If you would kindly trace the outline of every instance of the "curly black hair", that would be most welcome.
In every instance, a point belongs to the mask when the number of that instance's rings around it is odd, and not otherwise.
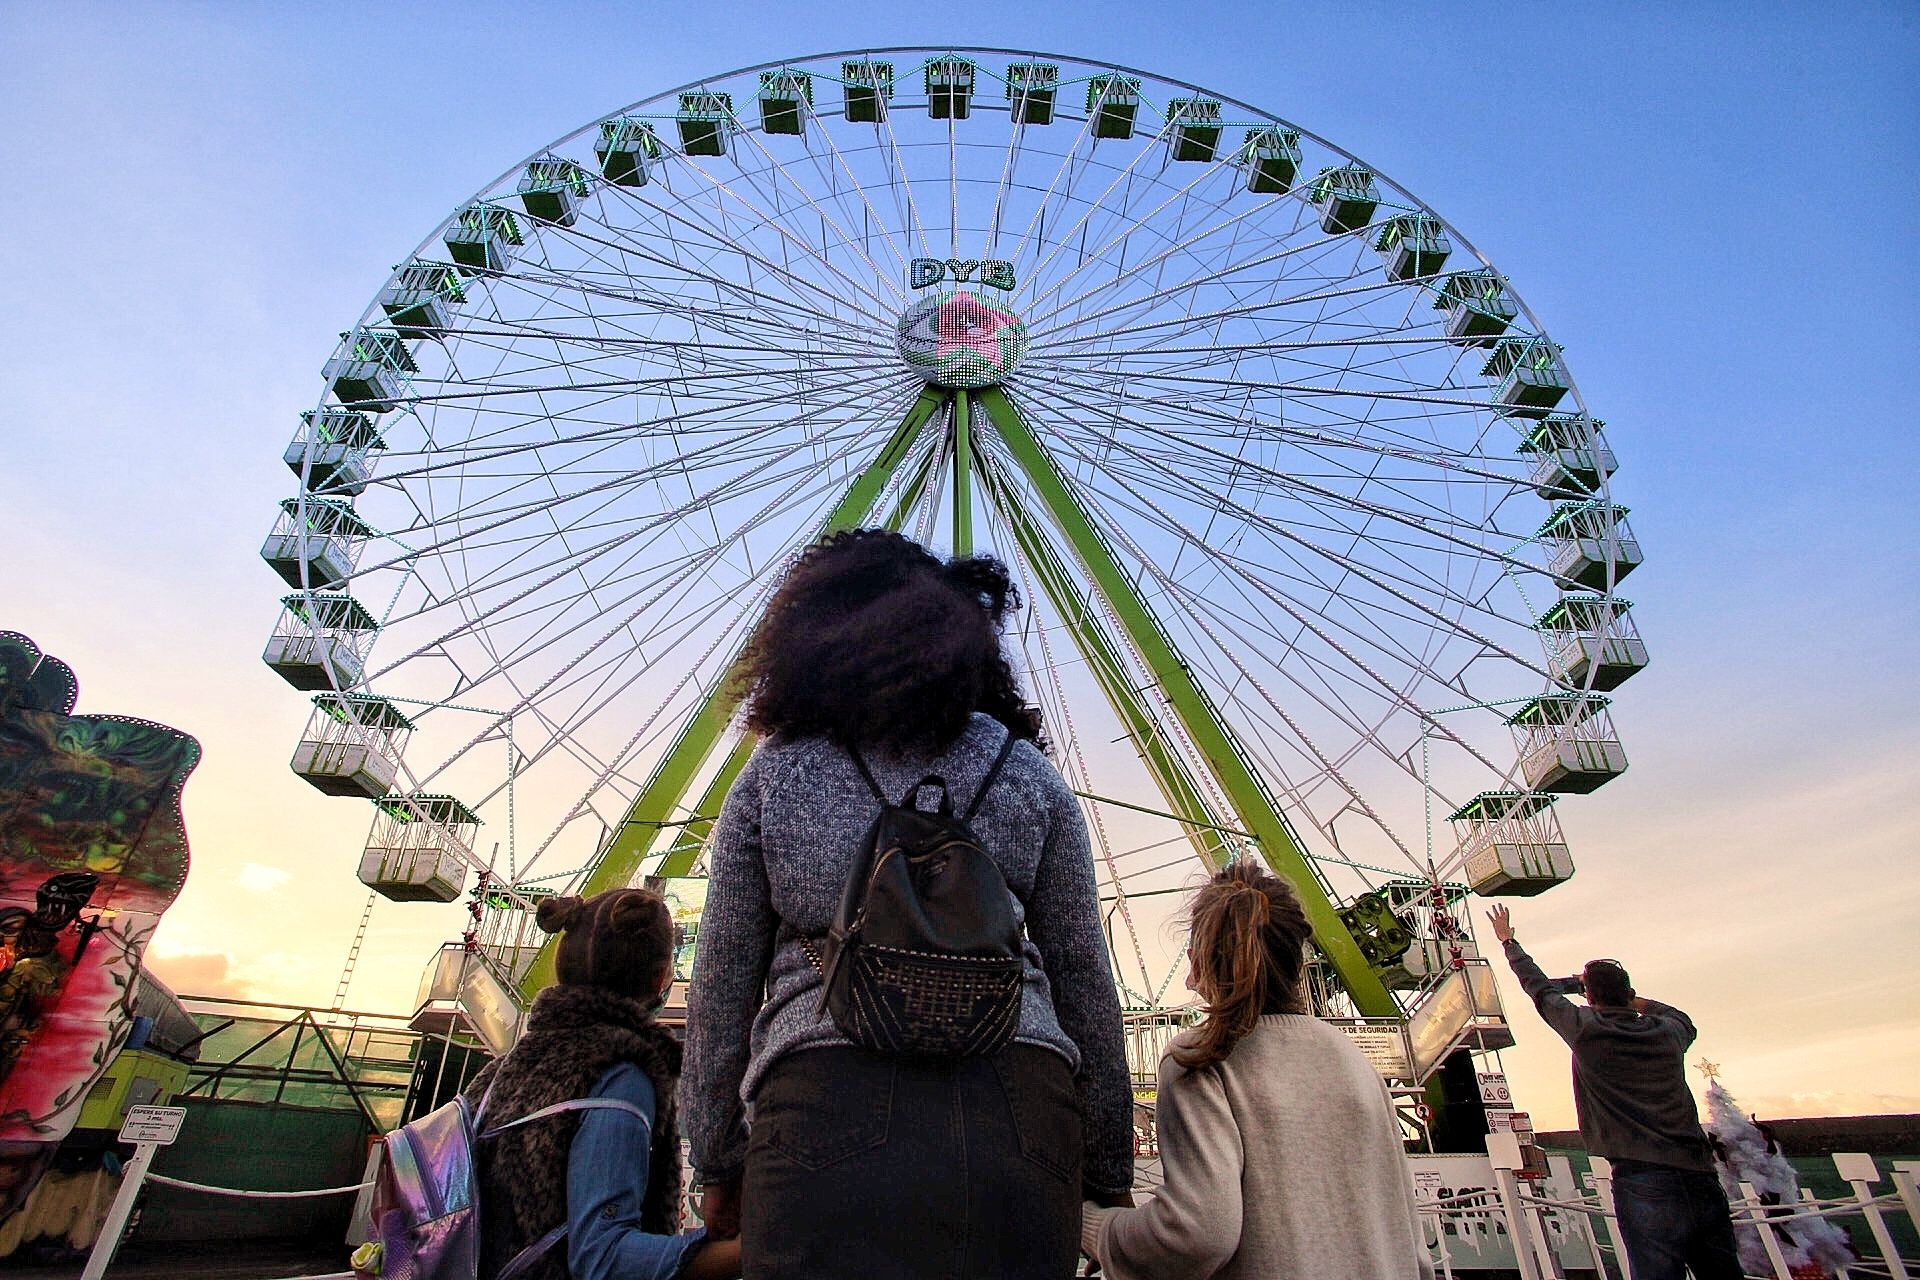
[[[757,733],[787,737],[824,736],[841,744],[907,753],[942,750],[962,733],[975,710],[990,715],[1018,736],[1044,747],[1040,711],[1025,702],[1000,637],[1002,624],[1021,602],[1004,564],[987,555],[943,561],[912,540],[890,530],[864,529],[833,533],[806,548],[788,570],[743,651],[735,690],[747,703],[746,725]]]

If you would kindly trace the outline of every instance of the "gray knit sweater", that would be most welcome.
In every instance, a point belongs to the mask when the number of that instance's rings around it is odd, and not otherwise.
[[[821,980],[798,941],[827,932],[858,849],[880,807],[847,753],[822,738],[764,741],[745,766],[722,807],[708,852],[709,883],[691,987],[681,1116],[695,1167],[707,1178],[729,1176],[745,1162],[747,1106],[761,1077],[779,1056],[804,1047],[847,1044],[819,1003]],[[1075,1070],[1087,1128],[1083,1179],[1093,1190],[1110,1194],[1128,1191],[1132,1180],[1131,1093],[1119,1010],[1100,924],[1094,867],[1080,805],[1057,771],[1032,744],[1020,743],[1010,756],[971,825],[1000,869],[1025,915],[1027,965],[1017,1040],[1059,1052]],[[899,758],[867,754],[877,783],[894,800],[930,772],[944,776],[957,811],[964,811],[1007,734],[998,722],[976,713],[959,739],[937,757]]]
[[[1433,1268],[1416,1212],[1411,1172],[1384,1084],[1356,1047],[1341,1032],[1310,1016],[1266,1014],[1218,1067],[1188,1072],[1169,1055],[1161,1062],[1156,1122],[1166,1184],[1138,1209],[1088,1209],[1084,1239],[1115,1280],[1432,1280]]]

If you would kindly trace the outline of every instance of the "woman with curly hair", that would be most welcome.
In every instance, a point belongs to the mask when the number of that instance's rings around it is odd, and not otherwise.
[[[1004,566],[987,556],[943,561],[900,534],[866,530],[831,535],[807,549],[790,568],[744,651],[746,722],[761,740],[724,803],[708,852],[709,884],[691,990],[683,1109],[710,1233],[739,1233],[748,1277],[1069,1277],[1076,1262],[1079,1202],[1127,1203],[1132,1179],[1131,1098],[1118,1003],[1109,973],[1087,834],[1076,798],[1043,754],[1039,713],[1023,701],[999,632],[1019,600]],[[879,809],[860,762],[889,797],[936,773],[960,808],[981,794],[969,826],[1004,878],[1025,928],[1018,1022],[1012,1043],[997,1053],[944,1059],[889,1056],[857,1048],[839,1031],[822,998],[822,973],[809,946],[829,930],[846,881]]]
[[[1389,1096],[1381,1079],[1348,1037],[1308,1013],[1302,979],[1311,926],[1293,887],[1253,860],[1239,860],[1218,871],[1190,904],[1189,985],[1205,1003],[1202,1023],[1174,1038],[1160,1066],[1156,1124],[1165,1181],[1146,1205],[1117,1211],[1089,1203],[1083,1216],[1083,1247],[1114,1280],[1268,1280],[1277,1276],[1318,1280],[1431,1280],[1434,1273],[1415,1206],[1411,1173]]]

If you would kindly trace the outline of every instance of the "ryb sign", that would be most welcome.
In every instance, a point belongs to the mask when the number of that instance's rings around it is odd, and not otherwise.
[[[1012,290],[1016,284],[1012,262],[1002,260],[975,260],[916,258],[909,263],[910,287],[917,289],[929,287],[947,279],[963,285],[976,279],[982,285],[1003,290]]]

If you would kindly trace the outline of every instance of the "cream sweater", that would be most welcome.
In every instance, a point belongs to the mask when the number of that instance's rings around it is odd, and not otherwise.
[[[1166,1183],[1138,1208],[1113,1211],[1088,1206],[1084,1237],[1112,1280],[1432,1280],[1434,1270],[1416,1213],[1411,1174],[1385,1085],[1355,1046],[1335,1028],[1305,1015],[1266,1015],[1218,1068],[1187,1072],[1169,1054],[1160,1065],[1156,1126]]]

